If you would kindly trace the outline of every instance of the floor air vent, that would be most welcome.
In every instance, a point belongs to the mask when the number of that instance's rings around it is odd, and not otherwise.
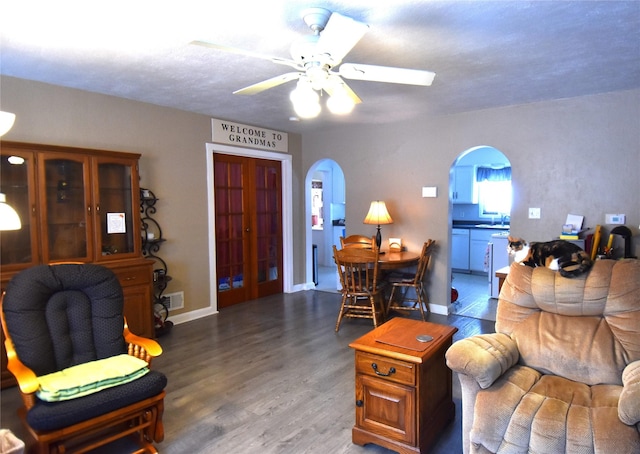
[[[184,308],[184,292],[180,291],[182,292],[177,292],[164,295],[168,304],[168,309],[170,312],[173,310]]]

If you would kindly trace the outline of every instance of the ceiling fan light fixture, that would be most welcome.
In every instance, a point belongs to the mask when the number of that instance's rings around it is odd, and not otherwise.
[[[327,69],[319,64],[315,64],[310,66],[306,68],[306,75],[312,89],[318,91],[324,88],[327,82],[329,74]]]
[[[301,118],[313,118],[319,115],[321,108],[318,94],[312,87],[309,81],[301,78],[298,83],[295,89],[291,92],[290,97],[296,114]]]
[[[344,88],[339,88],[331,95],[327,101],[327,106],[330,111],[334,114],[339,115],[346,115],[352,112],[355,106],[355,103],[351,97],[349,96]]]

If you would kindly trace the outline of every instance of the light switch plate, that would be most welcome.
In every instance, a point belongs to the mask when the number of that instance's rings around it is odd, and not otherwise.
[[[541,215],[540,210],[540,208],[529,208],[528,212],[529,214],[529,219],[540,219]]]
[[[614,224],[621,225],[625,223],[626,219],[626,218],[625,214],[606,214],[605,217],[605,223],[608,224]]]
[[[435,187],[422,187],[422,197],[437,197],[437,187],[433,186]]]

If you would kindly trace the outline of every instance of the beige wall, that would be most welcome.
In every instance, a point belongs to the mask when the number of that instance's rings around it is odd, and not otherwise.
[[[567,213],[584,214],[587,227],[604,222],[604,213],[624,213],[634,234],[634,253],[640,256],[640,126],[640,90],[636,90],[439,117],[431,117],[389,126],[348,126],[289,136],[290,151],[293,156],[294,284],[300,285],[312,280],[304,274],[306,261],[304,183],[307,171],[318,159],[331,158],[340,164],[346,178],[347,232],[376,232],[374,227],[361,224],[371,200],[384,199],[396,223],[383,227],[383,236],[400,236],[410,249],[416,250],[426,238],[435,238],[440,246],[435,256],[430,295],[433,303],[445,306],[449,297],[449,169],[461,152],[480,145],[493,146],[505,154],[513,164],[514,204],[511,231],[531,241],[544,241],[557,236]],[[168,240],[161,250],[174,279],[167,291],[185,290],[185,313],[209,306],[209,282],[205,143],[210,141],[210,117],[203,115],[7,77],[0,78],[1,108],[18,114],[14,128],[4,137],[8,140],[142,152],[141,183],[155,191],[160,198],[158,219]],[[421,198],[421,186],[438,186],[438,198]],[[541,207],[541,220],[527,220],[527,207]]]
[[[383,226],[383,237],[401,237],[410,249],[417,250],[425,239],[434,238],[439,246],[433,265],[430,293],[432,303],[445,305],[449,297],[449,275],[450,209],[448,191],[450,167],[461,153],[473,147],[484,145],[495,147],[508,157],[513,167],[514,203],[511,220],[511,232],[530,241],[548,241],[558,236],[568,213],[585,215],[585,226],[604,224],[604,213],[624,213],[634,236],[634,255],[640,255],[640,91],[636,90],[438,117],[424,118],[391,126],[353,126],[303,134],[304,171],[321,158],[331,158],[340,165],[345,175],[347,233],[375,233],[375,227],[362,224],[370,202],[377,199],[385,200],[395,224]],[[438,186],[438,198],[421,198],[421,186]],[[541,220],[528,220],[527,207],[541,207]],[[608,232],[613,226],[602,226]]]
[[[167,262],[172,279],[166,292],[184,291],[185,309],[174,314],[208,308],[210,304],[208,242],[207,183],[205,143],[211,142],[211,120],[208,116],[107,96],[2,76],[0,83],[2,110],[13,112],[17,116],[14,128],[2,138],[14,141],[95,148],[141,153],[140,169],[141,185],[154,191],[159,200],[156,218],[162,227],[163,235],[166,239],[159,254]],[[304,239],[294,218],[294,283],[303,281],[304,258],[298,252]],[[301,163],[300,152],[301,140],[298,135],[290,134],[289,144],[293,160],[294,184],[299,184]],[[297,191],[293,196],[294,207],[303,203]]]

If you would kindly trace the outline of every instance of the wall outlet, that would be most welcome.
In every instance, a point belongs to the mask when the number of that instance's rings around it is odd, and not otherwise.
[[[529,208],[528,213],[529,213],[528,217],[530,218],[528,219],[540,219],[541,215],[540,212],[540,208]]]
[[[616,224],[620,225],[625,223],[626,218],[625,214],[606,214],[605,217],[605,223],[608,224]]]

